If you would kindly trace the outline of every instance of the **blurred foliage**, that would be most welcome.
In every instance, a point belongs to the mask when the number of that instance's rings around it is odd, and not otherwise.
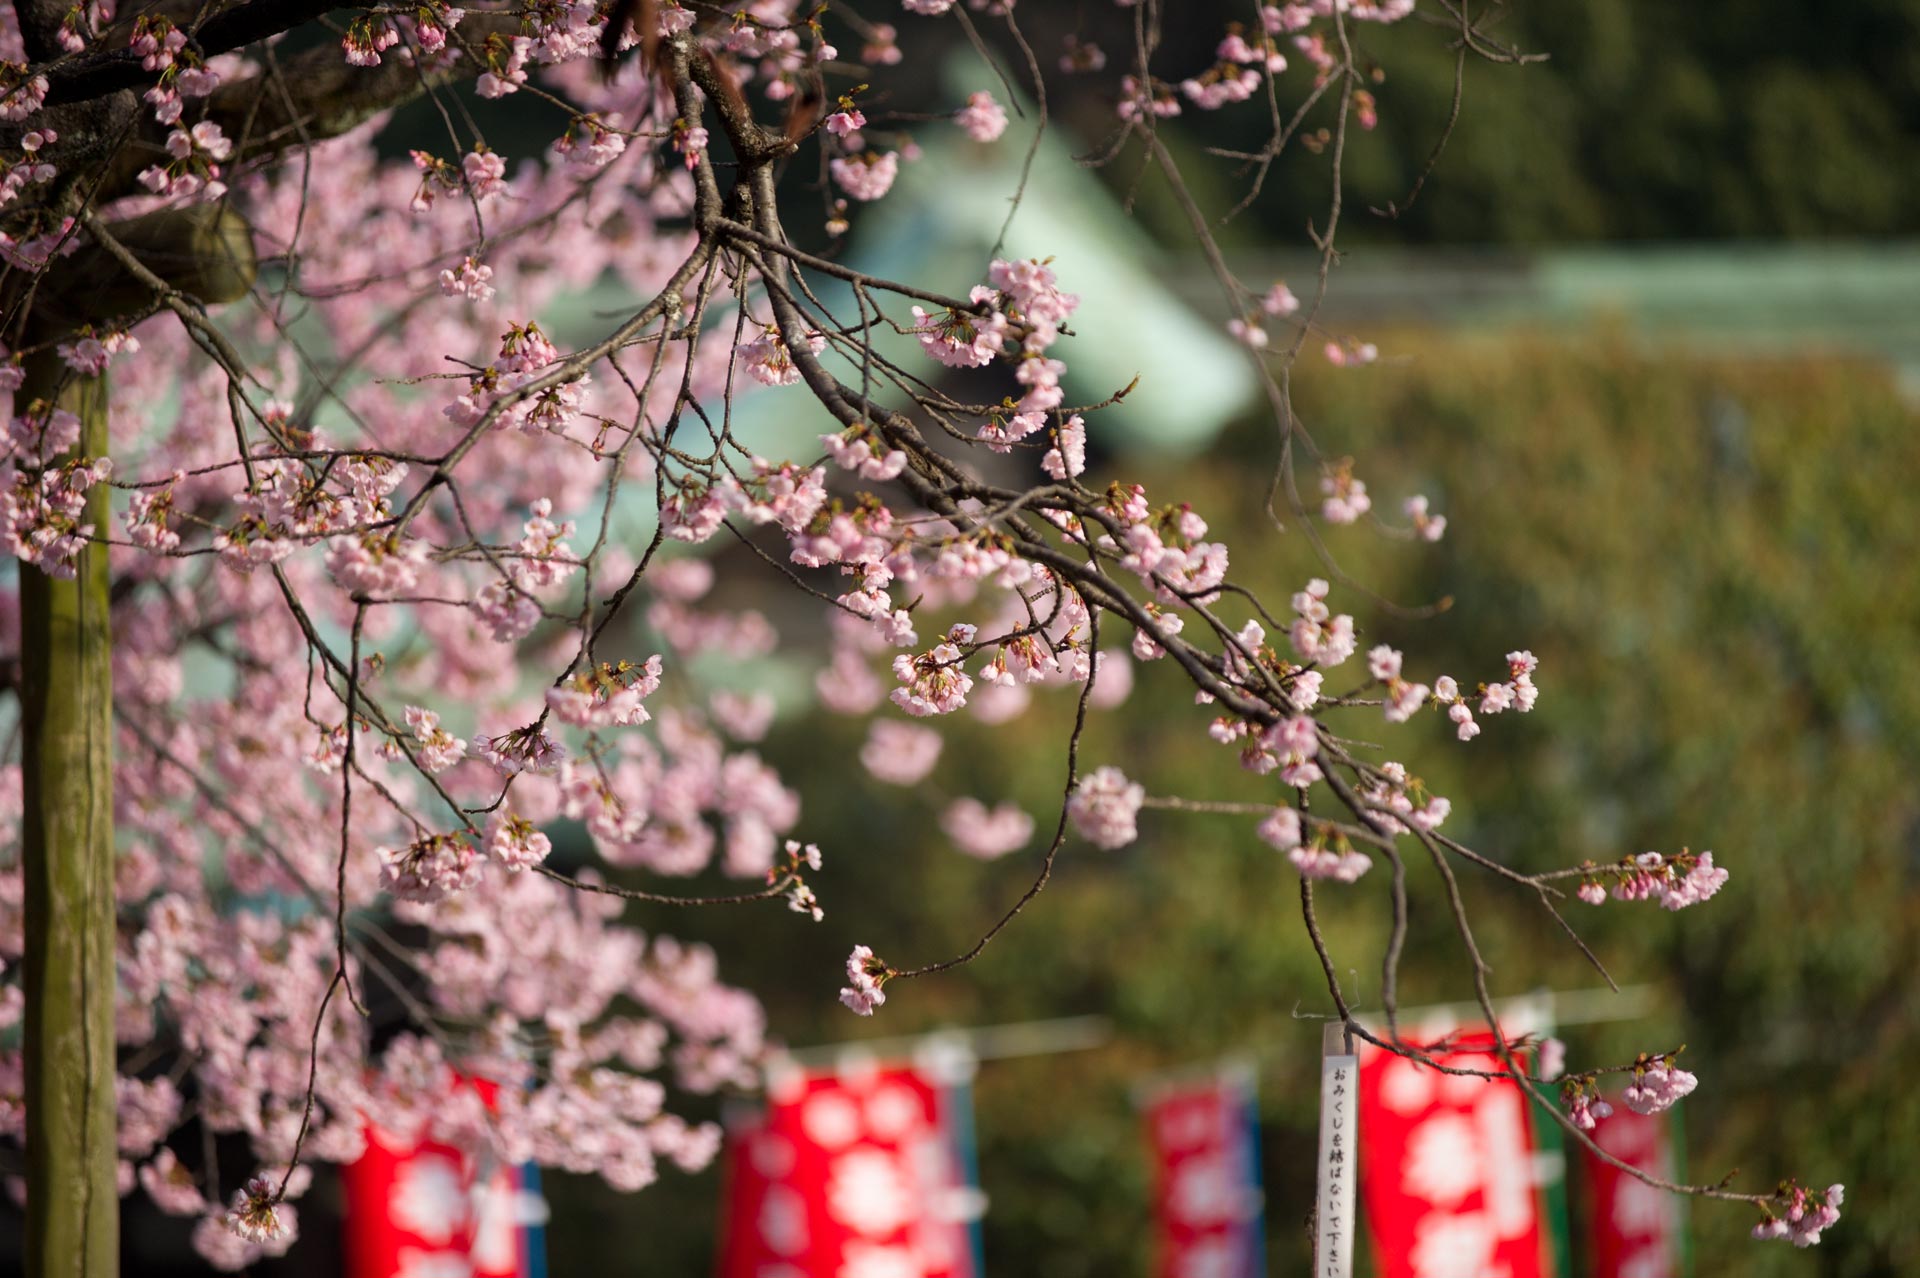
[[[1920,424],[1878,367],[1819,359],[1737,360],[1638,350],[1616,335],[1465,340],[1406,334],[1381,339],[1390,360],[1362,373],[1307,366],[1295,378],[1302,416],[1323,448],[1358,453],[1381,512],[1424,490],[1454,522],[1439,546],[1400,542],[1367,527],[1329,530],[1329,546],[1351,578],[1402,604],[1456,601],[1431,619],[1404,618],[1338,587],[1374,640],[1406,647],[1416,677],[1495,678],[1515,645],[1540,654],[1543,697],[1534,716],[1493,718],[1475,742],[1458,745],[1435,715],[1395,728],[1360,710],[1348,722],[1456,801],[1450,832],[1523,868],[1558,867],[1650,849],[1711,846],[1734,878],[1712,904],[1673,916],[1646,904],[1566,907],[1620,982],[1658,986],[1662,1011],[1650,1021],[1569,1031],[1575,1068],[1683,1043],[1702,1087],[1685,1103],[1691,1175],[1764,1190],[1780,1175],[1849,1182],[1847,1217],[1813,1255],[1747,1241],[1747,1209],[1706,1203],[1692,1209],[1696,1276],[1920,1273],[1920,1236],[1904,1208],[1920,1107],[1903,1065],[1920,1047],[1917,749],[1920,516],[1904,480],[1920,471]],[[1304,1265],[1319,1026],[1328,996],[1299,922],[1298,878],[1242,818],[1143,813],[1140,844],[1108,854],[1071,839],[1048,891],[973,966],[900,986],[874,1022],[855,1021],[832,1001],[841,958],[856,939],[903,965],[959,953],[1026,885],[1057,812],[1071,705],[1059,692],[1039,697],[1015,737],[956,716],[937,778],[907,791],[874,784],[855,763],[860,726],[814,715],[784,721],[767,752],[808,799],[802,830],[827,850],[823,926],[757,910],[654,916],[661,928],[713,941],[733,978],[765,994],[774,1031],[793,1044],[1094,1012],[1114,1017],[1115,1041],[1096,1051],[984,1065],[976,1094],[990,1273],[1063,1277],[1146,1273],[1145,1171],[1129,1089],[1146,1074],[1249,1049],[1259,1056],[1272,1273]],[[1269,800],[1275,791],[1202,736],[1205,719],[1172,671],[1145,666],[1129,706],[1093,717],[1081,764],[1119,763],[1157,794]],[[719,1182],[712,1171],[625,1198],[577,1182],[559,1189],[552,1247],[556,1272],[582,1271],[615,1238],[644,1239],[651,1273],[707,1272]],[[1318,566],[1300,536],[1274,533],[1260,504],[1276,442],[1250,424],[1188,473],[1149,476],[1151,496],[1190,498],[1234,548],[1236,575],[1278,603]],[[1482,873],[1461,875],[1498,995],[1600,983],[1537,907]],[[1471,987],[1432,866],[1410,857],[1414,912],[1401,1002],[1459,999]],[[1353,888],[1320,892],[1321,913],[1350,998],[1375,1009],[1388,884],[1378,870]],[[1041,827],[1028,851],[982,866],[950,849],[934,817],[958,793],[1022,800]]]
[[[1736,877],[1711,906],[1668,917],[1616,905],[1574,914],[1623,977],[1670,985],[1675,1001],[1665,1024],[1704,1081],[1688,1108],[1693,1176],[1712,1181],[1741,1165],[1749,1189],[1782,1174],[1853,1181],[1848,1220],[1821,1247],[1821,1273],[1913,1273],[1920,1264],[1920,1233],[1899,1208],[1920,1116],[1900,1063],[1920,1038],[1920,1000],[1910,976],[1920,952],[1920,802],[1908,781],[1920,759],[1920,677],[1912,663],[1920,580],[1908,566],[1920,519],[1899,478],[1920,462],[1915,415],[1875,367],[1812,359],[1760,362],[1637,356],[1620,340],[1569,347],[1528,340],[1455,349],[1413,342],[1408,363],[1374,378],[1313,379],[1302,392],[1307,418],[1387,474],[1429,472],[1441,506],[1457,516],[1437,578],[1462,604],[1440,621],[1386,631],[1451,668],[1513,642],[1533,647],[1551,674],[1536,724],[1495,723],[1469,748],[1445,753],[1461,773],[1442,787],[1465,800],[1461,837],[1535,867],[1686,843],[1714,847]],[[1706,1204],[1695,1210],[1699,1274],[1806,1272],[1806,1261],[1745,1245],[1746,1213]],[[1626,1026],[1574,1040],[1607,1061],[1646,1047],[1648,1027]]]
[[[1411,209],[1394,221],[1367,211],[1403,201],[1443,131],[1454,86],[1456,25],[1438,6],[1422,4],[1411,19],[1387,28],[1355,23],[1356,53],[1378,73],[1379,128],[1348,139],[1347,236],[1448,243],[1537,243],[1584,240],[1911,235],[1920,219],[1920,93],[1920,9],[1908,0],[1854,0],[1842,6],[1763,0],[1731,7],[1652,0],[1588,0],[1577,5],[1518,0],[1470,5],[1478,27],[1503,44],[1548,60],[1517,67],[1467,59],[1460,117],[1434,175]],[[1296,147],[1274,172],[1241,234],[1297,240],[1308,221],[1325,222],[1327,157]],[[1165,133],[1184,142],[1183,167],[1222,167],[1198,154],[1201,145],[1257,149],[1268,128],[1264,109],[1185,113]],[[1209,66],[1220,23],[1244,17],[1248,5],[1220,2],[1179,6],[1160,67],[1196,69]],[[1299,59],[1281,78],[1284,102],[1302,93],[1311,71]],[[1181,225],[1163,190],[1146,205],[1171,235]],[[1334,121],[1330,105],[1307,121],[1307,133]],[[1110,169],[1115,183],[1131,183],[1133,169]]]

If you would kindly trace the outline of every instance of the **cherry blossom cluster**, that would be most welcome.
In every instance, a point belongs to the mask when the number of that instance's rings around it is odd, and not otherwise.
[[[9,60],[0,63],[0,120],[15,122],[27,120],[40,111],[51,84],[45,75],[32,73],[31,69],[21,62]]]
[[[960,797],[947,806],[940,817],[941,827],[961,852],[981,860],[994,860],[1024,848],[1033,839],[1034,818],[1016,804],[1002,803],[990,808],[975,797]]]
[[[170,159],[167,164],[149,166],[139,174],[140,182],[156,195],[217,201],[227,192],[227,185],[221,180],[222,164],[232,153],[232,142],[224,136],[220,126],[212,121],[202,121],[187,128],[176,128],[167,137],[166,150]]]
[[[436,834],[422,837],[403,846],[376,850],[382,867],[381,887],[398,899],[419,902],[437,901],[474,886],[480,878],[480,859],[474,847],[462,836]]]
[[[57,343],[56,350],[63,362],[71,369],[88,376],[97,376],[105,371],[110,361],[118,355],[139,350],[139,343],[131,334],[121,329],[111,329],[104,332],[96,332],[92,325],[85,325],[75,334],[75,340]]]
[[[1372,859],[1354,847],[1347,833],[1332,822],[1306,819],[1293,807],[1280,807],[1258,825],[1257,834],[1268,845],[1287,854],[1289,860],[1305,879],[1328,879],[1344,883],[1354,883],[1371,868]]]
[[[1223,544],[1207,539],[1208,523],[1187,504],[1152,507],[1142,486],[1111,484],[1106,495],[1106,510],[1122,528],[1120,535],[1106,534],[1095,542],[1100,548],[1119,552],[1120,566],[1138,575],[1160,603],[1172,605],[1187,601],[1211,603],[1228,569],[1228,550]]]
[[[406,541],[393,534],[366,533],[332,538],[325,565],[335,581],[354,595],[380,599],[406,595],[416,587],[430,548],[419,541]]]
[[[142,68],[159,74],[141,98],[152,107],[156,122],[165,125],[177,124],[185,109],[187,99],[207,97],[218,87],[234,60],[229,58],[204,59],[187,34],[164,15],[142,14],[135,21],[128,46],[141,57]],[[112,22],[113,3],[91,3],[71,9],[61,32],[60,41],[69,52],[81,52],[104,24]]]
[[[1368,652],[1369,673],[1386,685],[1385,716],[1388,722],[1405,722],[1426,704],[1431,690],[1424,684],[1411,682],[1402,678],[1403,656],[1401,652],[1386,645],[1378,645]]]
[[[1446,707],[1448,717],[1455,724],[1457,738],[1464,742],[1478,735],[1481,730],[1474,714],[1493,715],[1512,709],[1520,713],[1530,713],[1538,700],[1538,690],[1532,678],[1539,661],[1531,652],[1522,650],[1506,654],[1510,676],[1506,682],[1481,683],[1474,694],[1463,693],[1460,684],[1452,676],[1442,675],[1434,681],[1432,693],[1435,704]]]
[[[1379,360],[1379,350],[1375,344],[1352,338],[1345,338],[1327,342],[1322,349],[1327,362],[1336,367],[1357,367],[1371,364]]]
[[[1674,1064],[1678,1051],[1658,1054],[1640,1053],[1631,1065],[1609,1070],[1593,1070],[1568,1076],[1561,1086],[1561,1096],[1573,1123],[1580,1131],[1591,1131],[1615,1110],[1601,1095],[1598,1079],[1610,1073],[1629,1073],[1631,1080],[1619,1096],[1623,1104],[1643,1116],[1663,1112],[1697,1089],[1698,1077]],[[1540,1078],[1549,1079],[1559,1076],[1565,1050],[1549,1039],[1541,1052]],[[1551,1061],[1546,1047],[1552,1047]]]
[[[429,774],[437,774],[460,762],[466,754],[467,743],[441,726],[438,714],[422,707],[410,705],[404,708],[404,719],[412,737],[413,756],[423,771]],[[399,741],[388,741],[382,748],[392,757],[400,752]]]
[[[18,158],[0,155],[0,209],[12,203],[30,186],[47,183],[59,171],[41,155],[42,151],[59,140],[57,131],[50,129],[34,129],[26,132],[19,142],[21,154]]]
[[[921,717],[949,714],[963,707],[974,682],[962,666],[963,656],[959,644],[972,642],[974,627],[961,623],[950,630],[943,641],[917,655],[899,655],[893,659],[893,672],[900,685],[890,693],[891,700],[910,715]]]
[[[1614,1109],[1585,1078],[1577,1078],[1564,1085],[1562,1095],[1572,1121],[1580,1131],[1593,1131],[1600,1121],[1612,1116]]]
[[[1766,1217],[1752,1229],[1752,1237],[1758,1240],[1786,1240],[1800,1248],[1818,1245],[1823,1232],[1838,1222],[1844,1199],[1844,1185],[1836,1183],[1821,1191],[1809,1190],[1789,1180],[1781,1185],[1772,1204],[1762,1205]]]
[[[510,175],[504,155],[475,149],[457,164],[385,165],[361,136],[319,145],[313,164],[230,176],[231,144],[217,122],[173,116],[150,188],[205,201],[226,181],[267,255],[297,247],[302,276],[282,308],[220,317],[232,342],[256,361],[234,422],[227,375],[169,318],[65,338],[67,366],[114,380],[115,460],[70,458],[79,422],[65,410],[17,410],[6,419],[5,520],[15,557],[63,572],[94,529],[81,515],[86,491],[124,473],[131,484],[113,570],[135,587],[113,617],[127,725],[118,744],[123,910],[139,923],[122,952],[122,1037],[186,1054],[202,1124],[250,1137],[261,1166],[283,1167],[294,1154],[313,1029],[335,960],[332,893],[341,846],[343,781],[355,790],[346,869],[350,982],[358,993],[426,988],[428,1020],[378,1050],[339,995],[322,1018],[313,1126],[300,1159],[355,1159],[363,1121],[601,1175],[628,1189],[653,1179],[656,1161],[697,1168],[713,1155],[718,1132],[667,1114],[654,1073],[698,1091],[750,1082],[764,1032],[757,1003],[720,982],[712,953],[619,926],[618,904],[527,873],[552,854],[546,827],[569,811],[584,820],[610,863],[685,875],[722,858],[731,874],[765,874],[798,800],[742,742],[763,733],[769,708],[752,696],[706,702],[690,677],[665,715],[657,708],[662,661],[576,660],[552,700],[520,683],[517,654],[571,587],[608,595],[635,567],[614,550],[591,564],[570,543],[609,473],[649,475],[650,451],[591,461],[592,433],[633,415],[581,376],[522,393],[564,356],[526,316],[608,270],[657,292],[686,244],[684,187],[604,122],[633,117],[638,94],[585,79],[576,155]],[[192,1115],[174,1090],[128,1081],[121,1098],[123,1181],[198,1224],[194,1244],[215,1263],[237,1269],[292,1243],[305,1168],[226,1192],[165,1142]],[[717,651],[766,652],[772,641],[759,614],[705,608],[665,570],[638,600],[674,658]],[[318,422],[280,325],[296,309],[336,352],[362,352],[338,393],[344,413]],[[493,479],[406,512],[422,474],[378,441],[442,454],[496,407],[463,468]],[[368,602],[356,707],[300,617],[343,635],[362,606]],[[679,346],[661,351],[655,386],[717,396],[725,388],[724,348],[691,362]],[[9,253],[35,268],[74,246],[73,219],[7,222]],[[53,178],[55,130],[37,129],[11,172],[16,204]],[[195,106],[185,37],[155,26],[140,46]],[[232,689],[191,691],[181,664],[207,651],[202,633],[234,660]],[[17,868],[0,877],[0,951],[14,968],[21,935]],[[409,825],[438,788],[472,813],[467,829]],[[428,940],[412,958],[368,943],[393,916],[419,926]],[[221,568],[159,589],[173,556],[212,550]],[[506,1083],[493,1110],[454,1099],[456,1074]],[[469,193],[493,206],[510,191],[490,248],[477,249]],[[437,393],[442,355],[481,371],[459,383],[469,402]],[[740,509],[773,503],[778,469],[740,485]],[[409,19],[384,46],[432,42],[432,23]],[[794,908],[819,908],[796,873],[780,886]],[[236,425],[253,436],[244,465],[233,449]],[[309,903],[285,922],[268,901]],[[622,195],[590,204],[586,182]]]
[[[839,996],[841,1003],[856,1014],[870,1016],[876,1008],[886,1001],[882,987],[895,973],[866,946],[856,945],[846,961],[846,971],[849,984],[841,989]]]
[[[615,663],[601,662],[593,669],[563,680],[545,693],[546,703],[559,721],[583,727],[636,726],[652,718],[642,702],[661,686],[662,657],[656,653],[640,666],[625,660]]]
[[[1317,578],[1308,582],[1304,590],[1294,594],[1290,602],[1297,618],[1289,626],[1289,638],[1295,652],[1303,659],[1323,669],[1342,664],[1356,652],[1357,644],[1353,617],[1346,614],[1334,615],[1325,602],[1332,588],[1326,580]]]
[[[1641,1114],[1651,1114],[1665,1111],[1694,1090],[1698,1081],[1695,1075],[1674,1065],[1672,1056],[1668,1055],[1636,1064],[1633,1070],[1633,1081],[1622,1091],[1622,1099],[1629,1109]]]
[[[896,478],[906,466],[908,458],[904,451],[888,447],[869,429],[855,428],[821,436],[821,442],[828,455],[836,464],[870,482],[884,482]]]
[[[1145,788],[1139,783],[1128,779],[1118,768],[1103,765],[1082,779],[1068,803],[1068,813],[1076,830],[1091,843],[1105,849],[1115,849],[1134,842],[1138,838],[1137,817],[1145,798]]]
[[[550,838],[532,822],[503,806],[490,818],[487,826],[485,848],[489,857],[509,872],[519,871],[543,863],[552,852]]]
[[[282,1254],[296,1231],[289,1222],[293,1215],[293,1209],[281,1204],[276,1185],[264,1176],[256,1176],[242,1189],[236,1191],[225,1220],[228,1229],[247,1243],[261,1245],[263,1255]],[[280,1244],[277,1252],[269,1245]],[[290,1219],[282,1220],[282,1212]]]
[[[1452,805],[1448,798],[1430,792],[1421,778],[1409,775],[1403,764],[1388,760],[1379,767],[1377,776],[1361,786],[1359,794],[1372,813],[1372,823],[1392,834],[1404,834],[1410,829],[1428,832],[1438,829],[1451,813]]]
[[[971,310],[950,308],[938,319],[916,304],[912,309],[916,333],[927,356],[955,369],[983,367],[1002,357],[1012,363],[1016,379],[1026,390],[1017,400],[1010,399],[979,428],[976,436],[993,452],[1008,453],[1016,445],[1047,428],[1047,413],[1064,401],[1060,381],[1066,365],[1045,353],[1058,341],[1061,328],[1078,305],[1078,298],[1060,290],[1054,273],[1044,262],[995,260],[988,271],[989,286],[976,286],[970,293]],[[1056,479],[1078,475],[1085,470],[1084,422],[1074,416],[1059,424],[1043,466]]]
[[[1649,852],[1623,858],[1609,867],[1588,867],[1577,891],[1580,899],[1594,905],[1603,904],[1610,896],[1621,901],[1657,900],[1664,909],[1677,910],[1712,898],[1726,882],[1730,872],[1714,864],[1711,850],[1696,854],[1686,849],[1672,855]]]
[[[96,527],[84,517],[88,491],[108,481],[113,471],[111,458],[101,457],[88,461],[72,460],[42,467],[18,468],[12,456],[0,461],[0,541],[19,562],[35,565],[52,577],[73,578],[80,551],[96,533]],[[33,431],[41,442],[57,439],[69,429],[60,417],[72,417],[57,410],[47,416],[45,429]],[[70,429],[77,435],[77,420]]]
[[[745,370],[755,381],[771,386],[792,385],[800,380],[800,375],[788,354],[785,343],[777,329],[769,327],[759,338],[741,344],[737,349]],[[825,346],[825,335],[811,332],[808,336],[809,353],[818,354]]]
[[[912,786],[922,782],[934,769],[945,741],[935,730],[893,720],[877,719],[872,722],[867,740],[859,752],[860,760],[868,772],[878,780],[892,785]]]
[[[766,876],[769,884],[778,887],[784,886],[789,908],[792,912],[804,914],[817,923],[825,917],[815,892],[803,881],[806,870],[819,871],[822,865],[822,856],[816,844],[803,844],[796,840],[786,840],[779,863],[769,869]]]
[[[976,142],[989,143],[998,139],[1007,128],[1008,118],[1005,110],[988,91],[977,91],[969,95],[968,104],[955,113],[955,122]]]
[[[937,319],[916,303],[912,308],[916,334],[924,351],[940,363],[954,368],[974,368],[988,365],[1000,353],[1010,326],[1007,316],[998,309],[987,309],[984,315],[977,310],[950,309]],[[981,284],[971,290],[970,299],[977,308],[990,308],[995,299],[994,291]]]
[[[1386,3],[1351,3],[1347,0],[1313,0],[1309,2],[1259,6],[1260,28],[1253,32],[1240,23],[1230,23],[1215,50],[1216,64],[1180,81],[1179,92],[1198,111],[1216,111],[1254,99],[1266,81],[1289,70],[1288,58],[1279,50],[1279,39],[1284,36],[1316,72],[1316,82],[1325,80],[1337,61],[1325,25],[1337,13],[1346,21],[1388,24],[1400,21],[1414,10],[1414,0],[1390,0]],[[1182,113],[1179,98],[1157,81],[1144,90],[1133,75],[1122,78],[1119,111],[1122,119],[1138,119],[1144,113],[1168,118]],[[1067,68],[1078,71],[1099,71],[1106,61],[1098,49],[1075,44],[1063,60]],[[1373,128],[1376,122],[1371,94],[1355,91],[1352,108],[1363,128]]]
[[[1324,497],[1321,508],[1322,517],[1330,524],[1352,524],[1372,509],[1372,502],[1365,483],[1352,474],[1352,460],[1348,458],[1327,469],[1319,483]]]
[[[1406,499],[1402,509],[1412,525],[1416,536],[1422,540],[1430,542],[1438,541],[1444,536],[1447,525],[1447,516],[1430,513],[1429,499],[1423,495],[1417,494]]]

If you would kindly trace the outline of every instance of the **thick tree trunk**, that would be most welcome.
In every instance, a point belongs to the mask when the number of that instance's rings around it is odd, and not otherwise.
[[[28,1178],[26,1257],[30,1278],[110,1278],[117,1273],[119,1246],[115,1076],[115,919],[112,772],[111,665],[107,547],[95,543],[82,550],[75,580],[55,580],[31,566],[20,566],[24,772],[23,860],[25,895],[25,1094]],[[59,402],[82,419],[81,456],[97,457],[107,450],[107,393],[104,379],[69,378]],[[31,358],[16,412],[38,397],[50,397],[66,370],[49,351]],[[103,483],[87,494],[86,518],[101,535],[109,529],[108,487]]]

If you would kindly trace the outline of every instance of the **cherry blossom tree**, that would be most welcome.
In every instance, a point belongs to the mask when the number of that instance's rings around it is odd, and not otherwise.
[[[963,853],[1002,856],[1043,835],[1030,885],[958,955],[850,955],[840,999],[861,1015],[975,958],[1038,899],[1060,854],[1133,842],[1141,808],[1220,810],[1207,796],[1168,796],[1079,750],[1100,669],[1186,681],[1199,708],[1183,731],[1274,786],[1245,827],[1298,867],[1303,937],[1319,954],[1334,1015],[1354,1035],[1423,1059],[1393,1028],[1410,856],[1434,864],[1489,1022],[1494,1010],[1455,872],[1491,875],[1561,921],[1580,902],[1678,909],[1713,897],[1729,871],[1688,849],[1528,875],[1447,835],[1448,799],[1362,741],[1368,723],[1444,715],[1462,751],[1551,686],[1524,644],[1457,674],[1363,638],[1371,599],[1320,542],[1317,524],[1372,523],[1385,536],[1438,540],[1449,518],[1410,492],[1383,518],[1357,466],[1323,447],[1290,405],[1289,372],[1304,357],[1360,369],[1380,352],[1320,320],[1342,221],[1342,157],[1375,122],[1367,32],[1419,16],[1467,62],[1523,63],[1461,0],[1325,0],[1258,7],[1220,32],[1212,66],[1163,66],[1159,0],[1087,6],[1057,49],[1033,41],[1012,1],[544,0],[455,8],[440,0],[342,11],[300,0],[199,4],[24,0],[0,10],[0,236],[7,359],[5,529],[19,584],[5,596],[20,727],[3,789],[12,855],[0,879],[6,1136],[22,1145],[33,1272],[111,1273],[119,1195],[139,1191],[195,1225],[199,1251],[228,1269],[291,1246],[312,1164],[357,1158],[367,1125],[600,1176],[624,1190],[713,1157],[718,1131],[674,1113],[672,1094],[753,1087],[766,1046],[761,1008],[707,948],[623,925],[626,902],[779,909],[819,922],[803,802],[753,750],[775,709],[768,694],[705,685],[697,658],[751,662],[782,642],[755,598],[780,593],[827,619],[808,712],[873,717],[863,763],[878,784],[915,785],[940,765],[939,719],[970,708],[1007,725],[1033,691],[1074,700],[1055,813],[1031,814],[986,795],[952,804],[940,824]],[[1242,589],[1201,511],[1133,482],[1090,482],[1088,453],[1124,386],[1079,403],[1068,392],[1077,297],[1047,261],[990,253],[964,298],[853,269],[840,246],[937,129],[1033,157],[1063,94],[1101,104],[1111,133],[1088,162],[1141,164],[1174,192],[1263,388],[1274,431],[1273,535],[1308,538],[1326,569],[1283,603]],[[1329,195],[1311,280],[1239,279],[1204,209],[1158,129],[1172,115],[1263,117],[1265,144],[1215,156],[1251,205],[1283,153],[1318,155]],[[1605,1117],[1595,1080],[1624,1073],[1635,1108],[1666,1109],[1696,1086],[1670,1050],[1557,1079],[1556,1044],[1498,1040],[1502,1069],[1563,1104],[1576,1138]],[[1315,920],[1314,899],[1372,873],[1391,878],[1392,936],[1379,961],[1384,1034],[1363,1025]],[[1758,1236],[1817,1242],[1842,1196],[1784,1181],[1776,1192],[1666,1185],[1759,1207]],[[557,305],[609,276],[635,301],[595,339],[562,349],[541,324]],[[732,413],[744,395],[782,397],[833,423],[756,452]],[[980,88],[929,114],[914,60],[955,40],[977,49]],[[542,142],[514,154],[489,144],[474,102],[512,98]],[[611,874],[555,868],[549,827],[579,820]],[[187,1127],[246,1141],[251,1165],[222,1167],[178,1138]],[[735,891],[676,892],[672,880],[716,871]],[[739,546],[725,583],[704,550]]]

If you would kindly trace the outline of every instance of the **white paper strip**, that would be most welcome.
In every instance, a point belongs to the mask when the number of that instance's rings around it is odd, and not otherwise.
[[[1350,1055],[1331,1055],[1322,1057],[1322,1100],[1319,1148],[1315,1278],[1351,1278],[1355,1238],[1355,1179],[1358,1091],[1357,1057]]]

